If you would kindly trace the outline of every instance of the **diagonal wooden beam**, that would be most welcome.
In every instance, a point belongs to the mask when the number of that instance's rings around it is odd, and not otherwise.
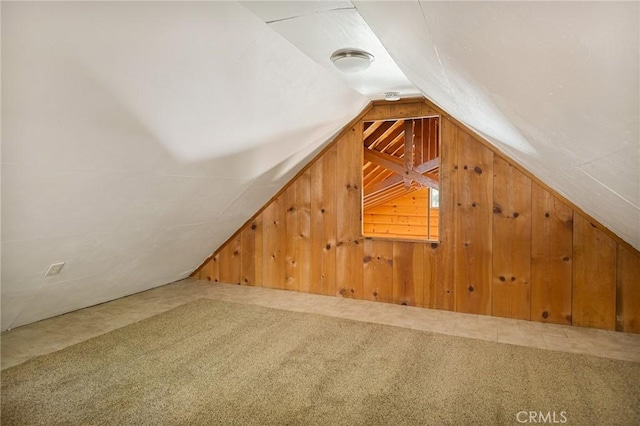
[[[397,185],[403,181],[403,177],[397,174],[395,174],[377,183],[366,189],[366,192],[364,196],[366,200],[366,198],[376,194],[384,191],[393,186]]]
[[[366,160],[385,168],[399,175],[403,178],[406,177],[422,185],[435,189],[439,189],[439,183],[413,170],[409,170],[405,168],[401,159],[371,150],[365,150],[364,157]]]
[[[391,121],[385,121],[380,124],[373,132],[364,139],[364,144],[367,148],[371,147],[377,143],[375,142],[388,132],[393,126],[394,128],[395,122]]]
[[[433,171],[434,170],[440,166],[440,157],[437,157],[433,159],[418,165],[414,168],[415,171],[421,174]]]

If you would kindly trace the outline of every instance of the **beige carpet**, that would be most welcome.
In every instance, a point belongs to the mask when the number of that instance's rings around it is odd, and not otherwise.
[[[473,340],[368,323],[239,304],[200,300],[43,357],[3,371],[1,425],[20,424],[150,424],[323,424],[332,425],[469,424],[480,425],[517,424],[517,412],[541,412],[546,416],[555,413],[557,423],[566,418],[566,424],[640,425],[640,364]],[[529,418],[529,414],[520,414],[520,420]]]

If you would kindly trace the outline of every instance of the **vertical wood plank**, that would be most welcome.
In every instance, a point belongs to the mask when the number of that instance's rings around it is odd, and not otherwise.
[[[364,253],[361,235],[361,209],[362,197],[361,193],[362,167],[362,133],[363,125],[361,121],[350,129],[337,143],[337,228],[336,259],[336,279],[338,293],[345,297],[350,297],[359,299],[363,298],[363,275],[362,262]]]
[[[263,211],[263,287],[280,289],[284,289],[285,285],[285,259],[286,231],[284,209],[284,203],[279,196]]]
[[[193,278],[195,278],[199,280],[203,280],[212,281],[212,269],[213,259],[210,259],[204,264],[198,273],[199,274]]]
[[[492,241],[493,167],[493,153],[461,129],[458,133],[458,155],[457,166],[456,193],[456,253],[455,257],[456,283],[456,311],[484,315],[491,315],[491,255]]]
[[[238,234],[226,244],[220,253],[220,281],[225,283],[240,284],[241,254],[241,234]]]
[[[457,177],[454,190],[457,196],[456,207],[456,252],[455,256],[456,310],[460,312],[487,315],[491,315],[492,217],[493,183],[493,153],[465,132],[458,131],[458,147],[457,172]]]
[[[493,200],[493,247],[492,256],[493,260],[492,315],[501,317],[530,320],[531,268],[531,180],[501,158],[494,157]]]
[[[457,197],[455,190],[458,177],[457,159],[458,131],[456,126],[449,120],[444,119],[442,124],[441,143],[440,187],[439,228],[439,237],[440,243],[436,249],[437,281],[433,285],[429,294],[430,300],[428,304],[431,308],[455,311],[455,227],[457,213],[456,204]]]
[[[259,215],[249,224],[243,230],[241,234],[241,280],[242,284],[253,286],[261,286],[262,282],[262,257],[263,253],[262,240],[262,215]]]
[[[573,290],[572,314],[573,325],[598,328],[611,330],[615,329],[616,289],[616,253],[617,243],[581,216],[575,213],[573,238],[574,246]]]
[[[389,302],[393,302],[393,242],[389,241],[365,239],[364,244],[364,257],[363,261],[364,275],[364,299],[374,301]]]
[[[559,324],[571,325],[572,283],[573,232],[573,210],[535,183],[532,186],[532,240],[531,283],[531,320]]]
[[[298,228],[297,220],[296,189],[297,182],[292,183],[281,196],[283,200],[285,213],[285,231],[286,235],[285,254],[285,290],[298,291],[299,287],[298,276],[298,266],[299,240],[297,232]]]
[[[623,246],[618,243],[617,270],[616,321],[616,330],[631,333],[640,333],[640,257]]]
[[[311,241],[310,237],[311,231],[311,173],[310,169],[298,177],[295,186],[296,219],[297,227],[297,247],[298,251],[297,255],[296,276],[296,280],[298,284],[298,291],[309,293],[311,286]]]
[[[255,285],[255,234],[249,225],[242,230],[240,235],[241,241],[241,278],[240,282],[244,285]]]
[[[220,260],[219,262],[220,257],[219,253],[215,255],[214,255],[210,261],[211,265],[210,267],[211,269],[211,280],[215,282],[219,282],[220,280]]]
[[[413,306],[421,306],[423,301],[423,280],[424,244],[418,243],[394,241],[393,244],[393,302],[399,304]]]
[[[424,245],[424,257],[423,292],[423,301],[420,306],[428,308],[436,309],[436,288],[438,287],[439,279],[439,265],[438,263],[440,246],[439,243],[433,242]]]
[[[311,168],[311,284],[310,292],[317,294],[336,295],[336,237],[337,217],[336,184],[337,147],[333,145]]]

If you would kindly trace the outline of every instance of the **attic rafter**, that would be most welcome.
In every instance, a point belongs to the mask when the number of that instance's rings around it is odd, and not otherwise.
[[[396,122],[382,122],[371,134],[365,137],[365,146],[372,148],[378,143],[380,139],[384,139],[384,135],[385,136],[396,127]]]
[[[402,160],[396,157],[370,150],[365,150],[364,159],[385,168],[403,177],[406,177],[424,186],[438,190],[439,188],[439,183],[413,170],[406,169],[403,164]]]
[[[440,157],[437,157],[425,162],[416,166],[415,166],[414,170],[419,173],[421,174],[434,171],[435,169],[439,168],[440,164]]]

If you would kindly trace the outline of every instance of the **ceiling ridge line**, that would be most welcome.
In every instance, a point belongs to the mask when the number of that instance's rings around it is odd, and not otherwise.
[[[265,24],[269,25],[269,24],[281,22],[295,19],[312,15],[318,15],[330,12],[342,10],[352,10],[356,9],[355,5],[351,7],[340,7],[321,11],[317,11],[310,13],[299,15],[283,18],[276,19],[268,21],[265,21]]]

